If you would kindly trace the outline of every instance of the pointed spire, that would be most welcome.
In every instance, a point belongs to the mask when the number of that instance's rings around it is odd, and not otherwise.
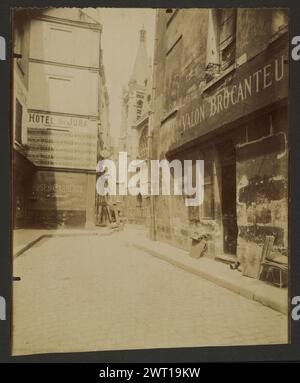
[[[145,42],[146,40],[146,30],[144,29],[144,25],[143,25],[141,30],[140,31],[140,42]]]
[[[140,32],[140,40],[132,74],[130,78],[130,82],[134,82],[138,85],[144,86],[145,85],[145,81],[147,77],[148,71],[148,58],[146,44],[146,31],[143,26]]]

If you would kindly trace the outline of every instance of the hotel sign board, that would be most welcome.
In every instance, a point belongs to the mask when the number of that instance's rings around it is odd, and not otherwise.
[[[35,165],[40,166],[54,168],[65,168],[76,169],[95,170],[97,161],[97,121],[84,118],[64,116],[33,112],[28,111],[27,129],[28,135],[29,157]]]
[[[249,114],[288,97],[288,53],[287,44],[275,50],[266,50],[241,66],[235,69],[225,77],[221,79],[201,94],[201,96],[193,100],[179,109],[176,120],[177,140],[169,149],[169,153],[178,147],[231,123]]]

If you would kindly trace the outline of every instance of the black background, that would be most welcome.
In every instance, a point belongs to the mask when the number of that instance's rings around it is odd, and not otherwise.
[[[186,7],[285,7],[290,9],[290,42],[293,36],[300,35],[300,0],[247,0],[239,1],[235,0],[161,1],[150,0],[132,1],[58,0],[0,0],[0,35],[6,39],[7,49],[7,61],[0,61],[0,164],[1,168],[0,195],[0,293],[7,301],[7,321],[0,321],[0,362],[32,362],[121,363],[136,362],[140,363],[221,362],[265,361],[300,361],[300,321],[290,321],[291,344],[285,345],[184,348],[145,350],[113,351],[81,353],[48,354],[40,355],[11,357],[11,323],[12,271],[10,217],[11,212],[10,177],[11,170],[10,149],[10,82],[11,70],[10,66],[11,42],[10,7],[75,7],[148,7],[153,8]],[[300,295],[300,200],[297,192],[300,188],[300,60],[295,62],[290,59],[290,136],[289,140],[290,150],[290,205],[289,212],[290,232],[290,242],[289,251],[291,260],[290,267],[290,297]],[[44,369],[40,379],[49,373],[51,377],[55,377],[54,371]],[[97,378],[98,373],[95,367],[89,372],[89,377]],[[239,375],[242,380],[246,375]]]

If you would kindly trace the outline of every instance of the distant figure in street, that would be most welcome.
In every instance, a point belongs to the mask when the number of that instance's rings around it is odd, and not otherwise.
[[[102,196],[102,195],[99,197],[100,201],[99,200],[100,210],[99,214],[100,218],[99,223],[102,225],[106,225],[112,222],[112,219],[110,211],[109,201],[109,197],[108,192],[106,195]]]

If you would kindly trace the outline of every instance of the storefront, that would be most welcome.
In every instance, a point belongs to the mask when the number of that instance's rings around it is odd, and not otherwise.
[[[25,228],[28,222],[28,214],[29,202],[28,200],[30,193],[32,182],[36,169],[34,165],[23,155],[18,150],[14,149],[13,152],[13,182],[12,187],[14,199],[13,200],[13,227],[16,229]]]
[[[196,159],[205,159],[204,202],[201,206],[185,208],[181,196],[156,200],[156,209],[170,212],[158,218],[156,231],[158,238],[174,243],[183,248],[189,249],[191,236],[194,232],[207,237],[208,249],[206,255],[214,258],[223,257],[233,258],[237,256],[249,257],[260,251],[266,235],[273,235],[275,239],[275,247],[282,253],[287,254],[288,238],[288,76],[288,56],[286,36],[285,34],[257,56],[239,67],[235,67],[221,77],[208,84],[200,97],[185,105],[161,124],[160,141],[167,142],[163,137],[173,140],[166,154],[167,158]]]

